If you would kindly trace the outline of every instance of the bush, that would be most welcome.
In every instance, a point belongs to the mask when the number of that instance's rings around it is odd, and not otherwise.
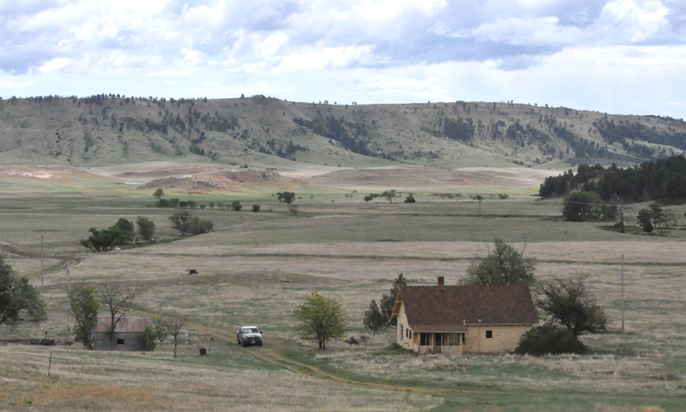
[[[405,198],[404,203],[414,203],[416,202],[415,198],[414,198],[412,193],[411,193]]]
[[[189,222],[189,232],[195,235],[209,232],[214,228],[213,224],[210,220],[202,219],[198,217],[192,217]]]
[[[158,336],[158,334],[156,330],[147,325],[145,331],[137,335],[137,337],[141,344],[141,347],[146,351],[152,351],[156,348]]]
[[[553,355],[566,353],[583,354],[587,352],[587,347],[573,335],[571,331],[566,328],[553,325],[545,325],[543,326],[535,327],[525,333],[520,340],[515,353],[521,355],[527,354],[535,356]]]
[[[504,200],[509,198],[509,195],[505,193],[499,193],[498,195],[501,200]]]
[[[235,211],[240,211],[242,208],[243,207],[239,201],[233,201],[231,205],[231,208]]]
[[[260,210],[260,205],[256,204],[252,205],[252,210],[254,213],[258,213]]]

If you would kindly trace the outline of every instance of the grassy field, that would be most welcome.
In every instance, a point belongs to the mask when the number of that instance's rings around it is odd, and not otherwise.
[[[90,182],[75,190],[71,184],[50,188],[25,180],[0,193],[0,226],[6,262],[41,286],[40,235],[44,235],[46,274],[41,292],[48,305],[49,320],[41,325],[0,326],[0,339],[48,337],[63,343],[74,339],[67,329],[65,264],[72,261],[71,281],[96,285],[116,279],[135,293],[135,311],[142,316],[184,316],[188,319],[178,360],[173,360],[168,340],[152,353],[89,352],[76,345],[45,348],[18,345],[0,346],[0,410],[254,410],[260,408],[279,410],[647,411],[681,411],[686,403],[686,327],[683,316],[686,306],[684,226],[654,234],[622,234],[603,229],[604,223],[562,223],[559,200],[539,201],[526,195],[486,199],[481,205],[466,196],[449,199],[416,192],[418,204],[363,202],[361,194],[349,199],[341,189],[302,195],[295,216],[269,194],[182,196],[203,203],[241,201],[246,207],[241,211],[198,209],[192,212],[215,223],[215,232],[193,237],[180,237],[170,228],[167,218],[173,211],[150,207],[154,198],[129,186]],[[363,335],[362,316],[372,298],[378,300],[401,271],[413,284],[433,284],[437,276],[445,276],[448,284],[457,283],[474,257],[487,252],[496,236],[514,244],[536,259],[539,278],[582,272],[590,274],[592,291],[609,315],[612,331],[620,326],[620,259],[625,254],[626,332],[583,336],[591,355],[536,358],[501,355],[430,359],[391,349],[395,330],[384,331],[360,347],[332,342],[324,353],[296,336],[292,312],[306,294],[316,290],[339,299],[349,315],[349,337]],[[77,245],[90,227],[105,228],[123,217],[133,221],[139,215],[155,220],[162,243],[138,246],[104,254],[87,253]],[[241,348],[234,343],[236,327],[255,323],[265,332],[265,347]],[[208,347],[212,337],[212,351],[206,358],[198,355],[199,347]],[[248,211],[254,202],[262,206],[260,214]],[[475,188],[452,188],[452,192],[469,192]],[[51,377],[46,376],[52,352]],[[200,275],[187,275],[191,267]]]

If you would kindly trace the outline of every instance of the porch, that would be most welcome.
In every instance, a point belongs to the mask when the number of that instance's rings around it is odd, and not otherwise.
[[[421,354],[441,354],[449,356],[461,356],[464,343],[465,343],[465,333],[444,333],[420,332],[415,351]]]

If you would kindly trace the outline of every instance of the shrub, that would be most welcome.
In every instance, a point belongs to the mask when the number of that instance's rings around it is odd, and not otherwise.
[[[415,198],[414,198],[412,193],[411,193],[405,198],[404,203],[414,203],[416,202]]]
[[[195,216],[190,219],[189,224],[189,232],[195,235],[209,232],[214,228],[213,224],[210,220],[202,219],[196,216]]]
[[[158,334],[156,330],[147,325],[145,331],[137,335],[137,337],[141,344],[141,347],[146,351],[152,351],[156,348],[158,336]]]
[[[240,211],[242,208],[243,207],[239,201],[233,201],[231,205],[231,208],[235,211]]]
[[[499,193],[498,196],[500,199],[504,200],[509,198],[509,195],[505,193]]]
[[[256,204],[252,205],[252,210],[255,214],[256,213],[260,211],[260,205]]]
[[[553,355],[566,353],[583,354],[587,352],[587,348],[571,331],[566,328],[553,325],[542,325],[544,326],[535,327],[525,333],[520,340],[515,353],[521,355],[527,354],[535,356]]]

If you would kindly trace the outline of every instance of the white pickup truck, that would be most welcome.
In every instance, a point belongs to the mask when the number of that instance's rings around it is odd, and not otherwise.
[[[257,326],[242,326],[237,332],[237,340],[238,344],[244,347],[253,345],[262,346],[262,332],[258,330]]]

